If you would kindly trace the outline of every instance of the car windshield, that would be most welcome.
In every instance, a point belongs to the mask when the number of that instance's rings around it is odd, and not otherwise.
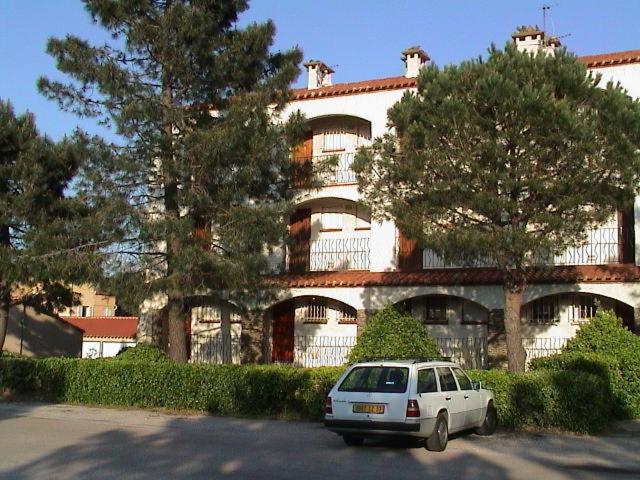
[[[392,367],[376,366],[374,367],[356,367],[351,370],[339,387],[339,391],[350,392],[370,392],[393,393],[403,393],[407,390],[408,368],[398,367]]]

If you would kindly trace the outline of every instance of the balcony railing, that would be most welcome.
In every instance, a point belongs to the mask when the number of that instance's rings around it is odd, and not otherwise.
[[[368,270],[370,266],[370,238],[362,237],[364,238],[337,238],[321,239],[310,242],[310,271],[360,270]]]
[[[352,169],[355,153],[351,152],[338,152],[319,155],[315,155],[311,157],[299,157],[295,158],[295,162],[300,165],[299,172],[296,173],[293,184],[295,188],[307,188],[311,182],[310,172],[315,171],[315,178],[323,185],[338,185],[351,184],[356,182],[355,172]],[[325,165],[324,162],[328,162],[336,158],[338,163],[334,166]]]
[[[622,262],[621,254],[623,242],[629,240],[624,238],[622,229],[615,227],[603,228],[592,229],[587,232],[587,244],[569,248],[560,255],[539,255],[533,263],[537,265],[595,265]],[[431,249],[423,249],[423,269],[446,268],[473,268],[493,266],[490,259],[478,260],[465,264],[455,263],[447,263]]]

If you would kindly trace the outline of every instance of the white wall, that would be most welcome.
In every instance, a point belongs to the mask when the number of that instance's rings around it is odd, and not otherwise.
[[[100,339],[84,339],[82,347],[82,358],[100,358],[113,357],[119,353],[122,348],[127,347],[131,347],[136,345],[136,341],[124,341]]]

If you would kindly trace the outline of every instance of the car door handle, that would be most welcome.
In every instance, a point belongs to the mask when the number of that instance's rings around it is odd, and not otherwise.
[[[469,397],[469,395],[464,395],[464,399],[468,399]]]
[[[450,396],[446,397],[445,396],[445,400],[449,401],[449,399],[450,401],[452,397]]]

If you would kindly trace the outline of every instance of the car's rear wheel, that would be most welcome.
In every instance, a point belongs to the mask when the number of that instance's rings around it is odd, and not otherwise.
[[[346,445],[351,446],[360,446],[363,444],[363,440],[364,440],[362,437],[346,434],[344,436],[343,434],[343,439]]]
[[[440,412],[437,417],[433,432],[426,442],[426,448],[431,451],[438,452],[444,451],[448,442],[448,423],[446,413]]]
[[[493,402],[490,402],[487,408],[485,416],[483,422],[475,431],[476,434],[484,436],[492,435],[495,431],[497,427],[497,412]]]

